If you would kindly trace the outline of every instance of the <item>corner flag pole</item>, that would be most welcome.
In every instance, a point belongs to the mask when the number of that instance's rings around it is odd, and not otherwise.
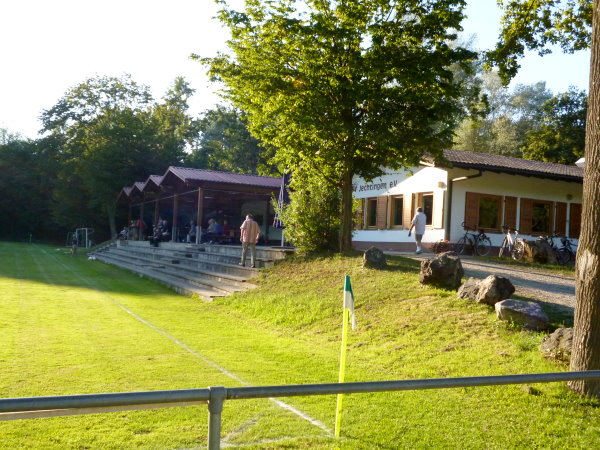
[[[343,383],[345,378],[345,372],[347,349],[347,344],[348,324],[351,314],[352,318],[352,329],[355,329],[354,298],[350,281],[350,277],[346,274],[344,282],[344,295],[343,314],[342,337],[340,357],[340,365],[338,381],[339,383]],[[335,426],[334,433],[335,437],[340,437],[340,433],[342,414],[343,394],[338,394],[337,399]]]

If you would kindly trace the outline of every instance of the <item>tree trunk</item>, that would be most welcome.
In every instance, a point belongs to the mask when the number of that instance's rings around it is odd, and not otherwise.
[[[587,119],[583,197],[582,226],[577,255],[576,274],[576,304],[573,346],[570,368],[572,371],[593,370],[600,370],[600,232],[600,151],[600,0],[595,0],[593,8],[593,29],[590,74],[589,103]],[[583,395],[600,398],[600,381],[573,381],[568,384],[573,390]]]
[[[108,218],[110,230],[110,237],[113,238],[117,236],[116,221],[116,204],[112,204],[114,205],[107,205],[106,210]]]
[[[352,183],[353,175],[351,172],[347,172],[343,175],[341,188],[342,194],[342,220],[340,238],[340,252],[346,252],[352,249],[353,213],[352,215],[353,197],[353,188]]]

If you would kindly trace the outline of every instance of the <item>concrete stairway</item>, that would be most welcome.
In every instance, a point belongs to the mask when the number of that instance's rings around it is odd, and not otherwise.
[[[257,274],[259,268],[272,266],[275,260],[283,259],[294,250],[280,249],[268,247],[257,247],[256,270],[249,267],[249,256],[245,267],[239,266],[241,255],[241,246],[199,244],[161,243],[159,247],[154,247],[143,241],[116,241],[110,245],[104,246],[90,254],[100,260],[132,271],[160,282],[185,295],[196,295],[203,299],[208,300],[255,287],[249,280]]]

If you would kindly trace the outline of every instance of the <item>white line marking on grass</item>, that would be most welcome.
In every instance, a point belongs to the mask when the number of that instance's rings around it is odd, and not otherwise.
[[[65,264],[54,255],[41,248],[42,252],[51,258],[55,260],[67,270],[78,278],[92,289],[104,295],[125,312],[129,314],[137,320],[165,337],[207,364],[241,384],[249,387],[251,384],[204,356],[186,344],[170,334],[144,319],[123,305],[106,292],[97,286]],[[274,398],[268,399],[283,409],[287,410],[326,432],[329,436],[333,434],[329,428],[319,420],[312,418],[305,413],[282,401]],[[45,272],[41,266],[36,259],[36,263],[41,271]],[[46,273],[44,273],[45,278],[50,282]]]

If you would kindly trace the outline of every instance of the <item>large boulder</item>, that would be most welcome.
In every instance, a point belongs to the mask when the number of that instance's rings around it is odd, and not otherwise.
[[[498,302],[509,298],[515,292],[515,288],[512,284],[509,279],[495,275],[491,275],[482,280],[474,278],[469,278],[459,289],[457,294],[458,298],[468,299],[493,306]]]
[[[557,264],[556,259],[555,253],[549,243],[544,240],[540,239],[532,241],[530,240],[525,242],[525,250],[523,260],[531,262],[535,262],[543,264]]]
[[[572,350],[573,338],[573,328],[558,328],[555,332],[546,337],[539,348],[547,357],[555,359],[562,362],[569,363]]]
[[[464,273],[460,259],[456,253],[452,252],[445,252],[437,255],[431,259],[421,261],[421,268],[419,280],[422,284],[428,284],[447,289],[456,289],[461,285],[461,281]]]
[[[520,324],[526,329],[531,330],[544,330],[548,328],[549,320],[547,315],[537,303],[523,301],[511,299],[506,299],[495,304],[495,308],[498,319],[515,323]]]
[[[385,255],[381,250],[375,247],[371,247],[364,252],[363,261],[363,267],[367,268],[382,269],[387,267],[387,263]]]

